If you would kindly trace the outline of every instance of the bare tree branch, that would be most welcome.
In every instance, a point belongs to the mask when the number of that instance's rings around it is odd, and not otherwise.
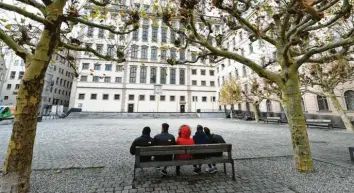
[[[6,34],[3,30],[0,29],[0,39],[6,44],[13,50],[14,50],[17,55],[19,56],[25,61],[28,59],[26,58],[30,58],[33,56],[23,48],[16,43],[12,38],[7,35]]]
[[[35,0],[16,0],[18,1],[25,4],[29,5],[38,9],[42,12],[43,15],[45,15],[46,11],[45,12],[46,7],[40,3]]]

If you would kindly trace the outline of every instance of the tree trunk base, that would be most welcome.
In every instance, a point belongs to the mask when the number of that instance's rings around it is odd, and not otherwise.
[[[0,193],[28,193],[30,188],[29,189],[29,185],[25,179],[21,180],[19,174],[14,172],[10,172],[10,173],[2,175],[2,179],[0,185]]]

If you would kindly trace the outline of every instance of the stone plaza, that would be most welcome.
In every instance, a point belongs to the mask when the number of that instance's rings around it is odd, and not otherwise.
[[[308,129],[314,161],[314,171],[309,174],[299,174],[293,167],[291,142],[289,129],[286,124],[268,124],[237,120],[223,119],[61,119],[57,120],[45,120],[38,125],[32,168],[31,193],[53,193],[126,192],[158,192],[162,193],[193,192],[241,192],[245,193],[278,192],[353,192],[354,170],[354,165],[349,159],[348,147],[354,145],[354,133],[350,133],[344,130],[326,130],[312,128]],[[168,168],[168,177],[161,177],[156,168],[138,169],[136,182],[132,181],[134,157],[129,154],[129,148],[133,140],[141,135],[141,131],[144,126],[150,126],[152,130],[151,137],[160,132],[161,124],[165,122],[170,125],[170,133],[176,136],[178,127],[183,124],[191,125],[194,134],[197,124],[209,127],[213,133],[222,135],[227,142],[233,144],[233,156],[236,166],[236,182],[231,179],[231,167],[227,167],[227,175],[223,174],[222,165],[218,166],[219,170],[218,174],[209,174],[204,172],[199,175],[194,175],[192,166],[182,166],[181,176],[176,176],[174,167]],[[11,130],[11,125],[0,125],[0,163],[4,161]]]

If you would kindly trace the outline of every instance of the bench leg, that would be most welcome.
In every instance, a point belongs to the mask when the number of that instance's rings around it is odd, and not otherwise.
[[[136,168],[134,167],[133,180],[134,182],[136,179]]]
[[[235,177],[235,171],[234,164],[234,160],[231,161],[232,169],[232,179],[235,180],[236,180]]]
[[[224,173],[227,174],[226,169],[226,164],[224,162],[223,167],[224,165]]]

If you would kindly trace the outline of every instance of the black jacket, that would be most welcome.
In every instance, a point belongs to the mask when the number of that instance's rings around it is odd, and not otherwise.
[[[148,135],[142,135],[134,140],[130,148],[130,153],[133,155],[135,155],[136,150],[136,146],[152,146],[153,144],[153,139]],[[151,160],[151,156],[140,156],[140,161],[143,162],[149,161]]]
[[[154,142],[153,140],[154,145],[161,146],[170,145],[174,145],[176,144],[175,137],[167,132],[163,132],[159,134],[157,134],[154,138]],[[159,161],[167,161],[172,160],[172,156],[174,155],[165,155],[161,156],[155,156],[155,159]]]
[[[222,136],[220,135],[214,134],[209,135],[208,136],[210,139],[211,143],[226,143]],[[221,152],[217,153],[213,153],[209,154],[210,157],[221,156],[224,154]]]

